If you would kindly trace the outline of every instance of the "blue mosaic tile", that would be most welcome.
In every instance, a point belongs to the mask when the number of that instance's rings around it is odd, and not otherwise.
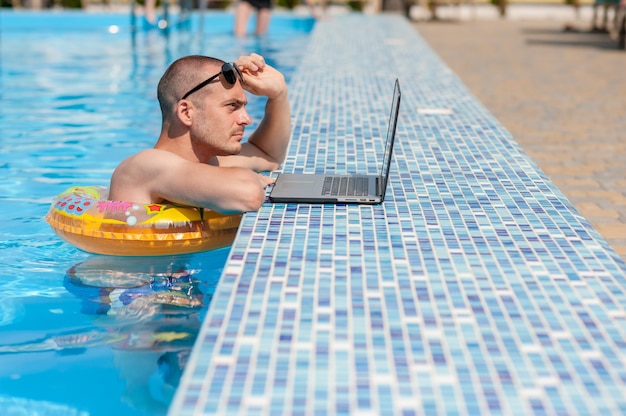
[[[547,414],[626,414],[626,265],[529,158],[496,119],[468,91],[402,16],[352,14],[318,22],[305,58],[289,85],[293,111],[293,139],[282,171],[376,174],[381,157],[394,77],[400,78],[403,94],[396,149],[385,203],[375,206],[265,204],[259,212],[246,215],[170,411],[172,415],[221,414],[373,414],[406,415]]]

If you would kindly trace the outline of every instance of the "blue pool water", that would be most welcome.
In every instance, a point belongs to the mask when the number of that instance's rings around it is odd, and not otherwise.
[[[150,258],[119,258],[86,254],[58,239],[43,219],[54,196],[74,184],[108,185],[110,174],[119,161],[138,150],[152,146],[161,126],[156,94],[156,83],[169,63],[180,56],[199,53],[231,60],[255,50],[290,77],[304,52],[313,23],[310,18],[274,15],[268,36],[237,39],[230,35],[233,17],[227,13],[207,13],[201,21],[196,14],[184,30],[173,28],[168,35],[154,31],[132,32],[128,14],[41,13],[2,12],[0,16],[0,225],[0,414],[91,415],[148,415],[165,413],[225,263],[229,249],[191,255]],[[257,122],[262,111],[263,101],[250,96],[249,110]]]

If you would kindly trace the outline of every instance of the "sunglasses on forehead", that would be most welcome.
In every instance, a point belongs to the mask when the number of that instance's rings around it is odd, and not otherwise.
[[[201,89],[210,83],[219,76],[223,75],[224,80],[229,84],[233,86],[236,82],[238,78],[242,84],[244,83],[243,76],[241,71],[235,63],[224,63],[222,67],[220,72],[210,77],[193,88],[183,95],[181,99],[185,99],[190,95],[195,92]]]

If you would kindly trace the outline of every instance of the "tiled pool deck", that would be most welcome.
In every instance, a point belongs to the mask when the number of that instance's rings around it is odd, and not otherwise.
[[[519,147],[513,138],[437,57],[403,17],[348,15],[317,23],[308,52],[290,86],[294,125],[293,141],[283,169],[289,172],[375,173],[381,154],[394,77],[400,78],[403,95],[394,162],[386,201],[380,206],[266,205],[258,212],[245,217],[172,407],[170,415],[225,414],[468,414],[626,414],[626,265]]]

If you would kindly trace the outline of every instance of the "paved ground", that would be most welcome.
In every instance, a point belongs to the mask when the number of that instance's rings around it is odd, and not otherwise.
[[[589,32],[591,21],[574,21],[581,30],[577,32],[563,31],[570,13],[563,18],[501,19],[417,21],[414,26],[438,54],[457,74],[472,92],[512,134],[528,154],[607,240],[626,261],[626,51],[617,50],[617,42],[606,35]]]

